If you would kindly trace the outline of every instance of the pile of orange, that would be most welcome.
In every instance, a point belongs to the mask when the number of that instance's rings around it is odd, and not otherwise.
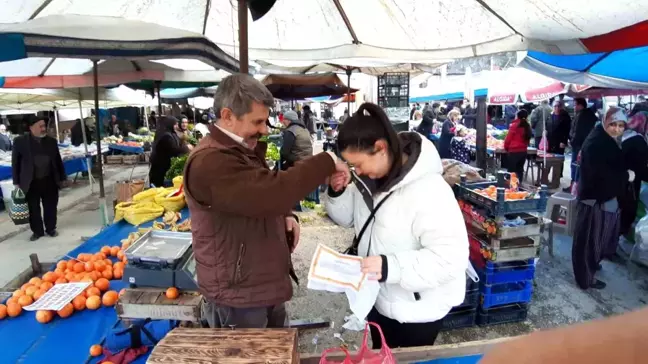
[[[114,306],[120,295],[115,291],[110,291],[110,279],[121,279],[123,275],[123,270],[127,260],[121,248],[117,246],[104,246],[99,253],[94,254],[84,253],[79,254],[76,259],[58,261],[55,271],[43,274],[42,278],[35,277],[31,279],[19,289],[14,292],[12,297],[7,300],[6,304],[0,304],[0,319],[19,316],[23,312],[23,307],[31,304],[39,299],[56,284],[72,282],[89,282],[90,284],[83,293],[79,295],[61,310],[56,312],[60,318],[70,317],[74,312],[86,309],[95,310],[102,306]],[[37,311],[36,316],[37,321],[44,323],[51,321],[54,317],[55,312],[45,311]],[[109,257],[117,257],[117,262],[113,262]]]
[[[505,189],[505,201],[514,200],[521,200],[526,198],[529,194],[528,192],[520,191],[516,191],[509,189]],[[494,184],[488,187],[483,189],[476,189],[475,192],[492,199],[497,200],[497,188]]]

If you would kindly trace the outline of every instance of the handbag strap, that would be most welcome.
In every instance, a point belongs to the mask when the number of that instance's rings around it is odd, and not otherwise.
[[[370,223],[374,218],[378,210],[388,198],[392,195],[394,191],[392,191],[376,205],[365,222],[360,231],[355,238],[355,243],[353,244],[356,249]]]

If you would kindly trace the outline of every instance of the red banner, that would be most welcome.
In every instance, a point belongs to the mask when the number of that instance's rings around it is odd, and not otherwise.
[[[561,82],[556,82],[542,88],[532,89],[528,90],[524,92],[523,97],[523,102],[537,102],[549,99],[565,92],[566,86]]]

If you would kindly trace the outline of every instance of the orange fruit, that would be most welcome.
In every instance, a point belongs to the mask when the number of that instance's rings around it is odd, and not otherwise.
[[[57,278],[57,276],[52,272],[48,272],[43,275],[43,279],[42,280],[44,281],[54,283]]]
[[[72,304],[73,305],[75,310],[80,311],[86,308],[86,299],[83,295],[79,295],[73,299]]]
[[[95,281],[100,278],[101,278],[101,276],[99,272],[95,271],[89,273],[90,277]]]
[[[72,303],[67,303],[61,310],[57,311],[58,316],[62,318],[66,318],[72,315],[74,311],[74,307]]]
[[[22,311],[22,307],[21,305],[17,303],[12,302],[7,304],[7,315],[10,317],[16,317],[20,315]]]
[[[33,303],[33,299],[31,296],[25,295],[18,298],[18,304],[19,304],[23,307],[27,306]]]
[[[122,279],[123,275],[123,270],[121,269],[115,269],[113,273],[113,278],[116,279]]]
[[[121,261],[124,257],[125,256],[123,251],[121,250],[117,253],[116,257]]]
[[[57,273],[58,277],[64,277],[65,274],[64,269],[56,268],[55,271]]]
[[[28,283],[32,285],[39,286],[42,282],[42,280],[41,279],[37,277],[34,277],[30,279]],[[46,274],[47,276],[47,273]]]
[[[3,304],[0,304],[0,320],[5,318],[7,315],[7,306]]]
[[[105,269],[106,265],[104,261],[102,260],[100,261],[98,261],[94,262],[94,266],[96,271],[101,272]]]
[[[44,324],[49,322],[53,319],[53,315],[52,311],[40,310],[36,312],[36,319],[39,323],[43,323]]]
[[[115,270],[119,269],[123,270],[124,266],[123,262],[119,261],[113,264],[113,270]]]
[[[38,289],[37,287],[33,286],[29,286],[25,291],[25,295],[28,296],[33,296],[34,294]],[[46,283],[48,283],[47,281]]]
[[[17,290],[13,292],[13,297],[17,297],[18,298],[25,295],[25,291],[21,290]]]
[[[102,253],[106,255],[106,256],[110,255],[111,251],[111,247],[109,246],[103,246],[100,251]]]
[[[110,255],[116,257],[119,251],[121,250],[119,246],[113,246],[110,251]]]
[[[65,270],[67,267],[67,261],[63,260],[62,260],[57,263],[57,269]]]
[[[106,254],[101,252],[97,253],[95,255],[96,260],[101,260],[106,259]]]
[[[85,271],[84,263],[79,262],[74,265],[73,270],[76,273],[80,273]]]
[[[113,278],[113,271],[107,269],[102,272],[103,279],[104,278],[108,280],[112,280]]]
[[[87,288],[85,292],[88,299],[89,298],[93,296],[99,296],[101,295],[101,291],[99,288],[95,287],[89,287],[91,288]]]
[[[24,291],[28,290],[26,289],[33,286],[35,286],[29,283],[27,283],[23,284],[20,288],[20,290]]]
[[[10,297],[10,298],[6,300],[5,304],[8,306],[12,303],[16,303],[17,305],[18,301],[18,298],[16,297]]]
[[[55,284],[61,284],[68,283],[67,279],[62,277],[63,278],[58,278],[55,282]]]
[[[90,347],[90,354],[92,357],[96,357],[102,354],[103,353],[103,349],[101,345],[99,345],[95,344]]]
[[[39,288],[45,291],[47,291],[53,287],[54,285],[53,283],[49,282],[43,282]],[[57,281],[61,279],[65,280],[64,278],[59,278],[54,282],[59,282]]]
[[[94,263],[90,262],[85,262],[84,265],[84,270],[87,272],[92,272],[94,269]]]
[[[90,310],[94,310],[98,309],[101,305],[101,298],[98,296],[93,296],[95,295],[88,297],[86,301],[86,307]]]
[[[74,266],[76,263],[76,261],[74,260],[70,260],[66,262],[67,266],[67,270],[68,269],[72,270]]]
[[[179,296],[179,292],[177,288],[173,287],[171,287],[167,289],[165,294],[167,298],[171,299],[175,299]]]
[[[95,283],[95,287],[96,287],[100,290],[105,292],[105,291],[109,290],[110,284],[109,280],[105,278],[99,278]]]
[[[69,272],[67,273],[66,273],[64,277],[67,281],[72,281],[70,280],[74,279],[75,275],[73,272]]]
[[[113,261],[111,259],[107,258],[103,260],[107,268],[112,266],[113,265]]]
[[[104,306],[113,306],[117,301],[119,297],[118,293],[115,291],[108,291],[103,295],[102,300],[102,302]]]
[[[33,296],[33,300],[36,301],[42,297],[46,292],[45,290],[41,289],[39,289],[39,290],[35,292]]]

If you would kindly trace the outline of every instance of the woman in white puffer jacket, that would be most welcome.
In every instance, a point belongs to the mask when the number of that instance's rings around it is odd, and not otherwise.
[[[370,216],[371,210],[378,206],[375,215],[360,238],[357,249],[358,255],[363,257],[363,271],[381,283],[380,291],[375,305],[367,319],[380,325],[390,347],[403,347],[433,345],[444,318],[452,307],[461,304],[464,299],[469,250],[465,223],[450,186],[442,179],[442,164],[436,148],[428,139],[413,131],[396,134],[385,112],[375,104],[365,103],[340,128],[337,144],[342,157],[354,168],[354,173],[340,173],[332,177],[325,203],[327,213],[338,225],[355,228],[356,237]],[[372,326],[372,336],[375,349],[381,347],[377,332]]]

